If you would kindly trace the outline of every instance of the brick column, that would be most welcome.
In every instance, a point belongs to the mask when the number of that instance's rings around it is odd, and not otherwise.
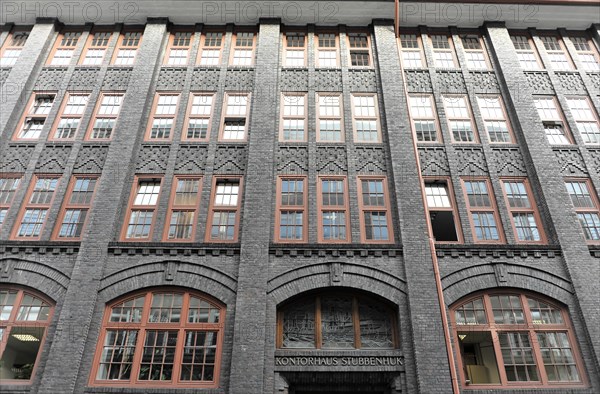
[[[280,24],[280,20],[261,20],[258,38],[254,90],[251,108],[247,173],[244,183],[245,187],[241,235],[240,261],[233,344],[230,386],[229,392],[233,394],[264,393],[264,362],[270,362],[265,359],[265,329],[274,329],[276,322],[266,320],[266,289],[268,277],[269,245],[271,237],[272,215],[271,209],[274,190],[273,176],[274,172],[274,147],[273,134],[276,130],[276,109],[273,103],[277,103],[277,85]]]
[[[81,243],[80,251],[71,276],[71,284],[63,300],[63,305],[60,315],[56,317],[57,327],[38,393],[48,394],[74,392],[86,342],[97,298],[99,282],[102,277],[107,258],[107,246],[118,232],[121,205],[114,202],[127,200],[134,168],[128,165],[143,137],[146,123],[143,115],[153,99],[150,90],[160,67],[159,57],[166,32],[167,20],[149,20],[144,32],[142,44],[137,55],[131,78],[135,83],[135,88],[127,92],[101,178],[97,186],[97,199]],[[90,371],[81,371],[82,377],[87,380]]]
[[[431,253],[428,242],[426,215],[421,197],[421,187],[416,164],[417,159],[413,146],[413,137],[408,117],[408,109],[398,49],[392,21],[374,21],[374,40],[377,53],[386,55],[379,57],[379,65],[384,109],[386,116],[392,166],[394,190],[399,212],[400,226],[411,316],[410,324],[414,351],[414,366],[407,365],[407,374],[415,374],[419,392],[428,394],[441,393],[450,393],[452,389],[440,310],[436,288]]]

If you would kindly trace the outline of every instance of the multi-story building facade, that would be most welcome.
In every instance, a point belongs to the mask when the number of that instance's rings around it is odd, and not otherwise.
[[[201,2],[152,0],[135,3],[7,2],[2,3],[0,147],[0,384],[6,393],[440,393],[600,393],[600,200],[600,35],[600,6],[597,1],[457,2]]]

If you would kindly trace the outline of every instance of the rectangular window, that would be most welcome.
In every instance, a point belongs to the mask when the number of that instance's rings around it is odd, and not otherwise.
[[[6,39],[4,44],[0,51],[0,67],[11,67],[15,65],[27,40],[29,35],[29,31],[14,28],[10,35]]]
[[[600,72],[600,63],[599,56],[592,41],[588,37],[584,36],[571,36],[570,38],[576,50],[579,61],[583,70],[593,72]]]
[[[180,95],[177,93],[157,93],[154,102],[146,136],[146,140],[171,140],[173,129],[177,112]]]
[[[478,96],[477,100],[490,142],[493,143],[512,143],[513,141],[512,135],[502,100],[500,96]]]
[[[100,31],[96,30],[89,35],[83,54],[79,61],[80,64],[85,65],[102,65],[106,52],[107,52],[109,43],[113,33],[109,31]]]
[[[121,33],[112,61],[112,64],[122,66],[130,66],[134,64],[137,53],[141,43],[142,35],[142,31],[126,31]]]
[[[209,137],[210,127],[212,120],[214,98],[213,94],[194,93],[191,95],[190,104],[188,110],[188,115],[186,121],[186,125],[184,129],[183,140],[192,140],[207,141]]]
[[[19,223],[13,235],[15,238],[22,239],[37,240],[40,238],[42,230],[46,220],[47,214],[51,206],[56,189],[59,181],[59,177],[43,177],[34,175],[31,185],[26,198],[26,202],[21,212]]]
[[[241,178],[221,178],[215,177],[213,181],[213,192],[210,206],[209,223],[207,227],[206,238],[206,242],[237,242],[238,238],[238,231],[240,219],[241,195]]]
[[[461,40],[465,51],[465,56],[468,69],[490,69],[485,53],[483,41],[481,37],[477,35],[470,34],[461,36]]]
[[[438,123],[436,117],[436,112],[432,96],[430,95],[410,95],[408,99],[409,101],[410,115],[412,126],[418,142],[436,142],[441,141],[441,137],[439,135]]]
[[[199,58],[198,63],[203,66],[215,66],[220,64],[222,48],[223,44],[223,32],[215,31],[208,31],[202,34],[201,48],[198,53]]]
[[[600,241],[600,221],[598,199],[589,180],[567,180],[566,187],[576,211],[580,224],[584,232],[585,237],[587,241],[595,242]]]
[[[572,97],[566,99],[572,115],[575,120],[581,136],[585,144],[600,144],[600,123],[596,114],[592,108],[587,97]]]
[[[400,34],[401,55],[403,68],[419,68],[424,66],[423,58],[424,58],[421,47],[421,37],[417,34]]]
[[[392,223],[388,190],[387,185],[387,181],[385,177],[358,177],[358,183],[359,205],[361,220],[361,226],[362,242],[369,243],[393,243],[393,227]]]
[[[511,39],[517,53],[518,58],[521,66],[524,70],[537,70],[541,69],[541,63],[532,41],[528,35],[519,34],[515,35],[511,35]]]
[[[77,175],[71,180],[59,219],[60,224],[55,230],[53,238],[59,240],[80,240],[91,206],[98,177],[94,175],[90,176]]]
[[[165,241],[183,241],[190,242],[194,240],[199,202],[201,182],[201,177],[185,176],[176,176],[174,179],[172,192],[169,209],[168,221],[166,228],[164,237]]]
[[[324,243],[343,243],[350,242],[350,228],[346,177],[321,177],[318,181],[318,221],[319,219],[318,234],[319,242]]]
[[[498,336],[500,348],[503,360],[506,377],[509,382],[521,382],[540,381],[539,377],[532,346],[528,332],[500,332]]]
[[[473,143],[478,142],[475,131],[475,128],[472,120],[471,113],[467,98],[466,96],[458,96],[451,95],[443,97],[446,115],[451,134],[454,142]]]
[[[336,33],[328,32],[321,32],[315,34],[317,53],[316,59],[317,63],[316,67],[326,68],[339,67],[338,56],[338,37]]]
[[[571,144],[570,137],[565,127],[565,124],[562,113],[554,97],[535,97],[534,100],[537,111],[543,124],[548,142],[552,145],[566,145]]]
[[[571,61],[568,56],[563,43],[558,37],[550,35],[541,35],[540,38],[546,50],[549,59],[554,69],[559,70],[571,70],[573,69]]]
[[[343,142],[342,117],[342,99],[340,93],[317,93],[317,141],[322,142]]]
[[[302,142],[306,141],[307,127],[307,105],[306,94],[302,93],[282,93],[281,108],[282,113],[281,117],[280,140],[283,142]]]
[[[85,109],[89,100],[90,95],[86,93],[67,93],[66,97],[63,99],[63,103],[51,134],[51,140],[70,140],[74,139],[81,122]]]
[[[6,174],[0,176],[0,228],[4,222],[9,209],[10,209],[13,198],[16,191],[20,183],[21,179],[21,175],[10,175]]]
[[[122,238],[126,240],[146,241],[150,240],[153,222],[159,198],[161,186],[161,178],[141,178],[136,177],[130,200],[128,212]]]
[[[166,54],[165,64],[171,66],[180,66],[187,65],[193,39],[193,31],[174,31],[170,33],[168,46]]]
[[[21,121],[21,125],[18,129],[15,139],[22,140],[35,140],[39,138],[48,116],[52,108],[55,97],[55,93],[34,93],[31,98],[24,115]]]
[[[430,38],[433,50],[434,59],[434,63],[435,67],[440,68],[455,68],[456,64],[454,52],[450,36],[443,34],[439,35],[431,35]]]
[[[350,66],[355,67],[367,67],[371,66],[371,59],[370,48],[371,46],[369,34],[365,33],[351,33],[347,33],[350,59]]]
[[[456,211],[449,180],[426,180],[424,185],[428,209],[433,236],[436,242],[453,243],[460,242],[460,225]]]
[[[528,182],[524,179],[507,179],[502,181],[507,205],[514,229],[517,242],[530,243],[540,243],[544,242],[543,233],[537,209],[537,205],[531,198],[531,191]]]
[[[284,67],[306,67],[305,57],[306,59],[306,37],[305,33],[299,32],[286,32],[285,35],[285,58]]]
[[[70,63],[73,56],[79,40],[82,34],[80,31],[65,31],[60,34],[57,39],[48,60],[48,64],[54,66],[68,66]]]
[[[121,107],[123,100],[123,94],[103,94],[99,97],[97,107],[90,123],[86,138],[89,140],[110,140],[113,134],[114,129]]]
[[[245,141],[247,137],[247,127],[249,112],[249,102],[250,98],[249,94],[244,94],[226,93],[220,135],[220,141]]]
[[[359,94],[352,94],[352,109],[354,128],[354,134],[355,142],[364,143],[381,142],[381,137],[379,119],[378,115],[379,111],[377,104],[377,100],[375,95]]]
[[[232,56],[231,61],[231,65],[238,66],[249,66],[253,65],[254,59],[254,50],[256,34],[253,32],[248,32],[238,31],[233,35]]]
[[[307,196],[306,177],[292,176],[280,176],[277,181],[277,210],[275,238],[277,242],[289,243],[290,242],[307,242]]]
[[[489,180],[485,179],[470,179],[463,179],[463,184],[470,218],[475,242],[494,243],[504,242],[501,225]]]

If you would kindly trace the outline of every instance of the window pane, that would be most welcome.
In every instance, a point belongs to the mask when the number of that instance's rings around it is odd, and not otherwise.
[[[100,360],[97,376],[97,380],[109,380],[113,381],[122,380],[129,380],[131,376],[131,371],[133,364],[133,360],[138,331],[134,330],[107,330]]]
[[[148,319],[148,323],[180,323],[183,300],[183,294],[165,293],[153,293],[152,298],[151,307]]]
[[[328,296],[321,298],[321,319],[322,347],[327,349],[354,348],[354,329],[352,311],[352,298],[343,296]]]
[[[287,348],[315,348],[315,304],[314,299],[300,303],[296,303],[286,308],[283,314],[283,338],[282,347]]]
[[[188,314],[188,323],[219,323],[220,309],[214,305],[202,299],[195,297],[191,296],[189,305]]]
[[[451,208],[452,206],[449,197],[446,184],[429,184],[425,183],[425,188],[428,206],[430,208]]]
[[[474,300],[464,304],[459,307],[455,309],[455,320],[458,325],[470,325],[487,324],[487,319],[484,305],[483,298],[478,298]]]
[[[524,314],[522,305],[519,296],[513,295],[500,295],[496,296],[490,296],[490,297],[495,324],[524,324]]]
[[[536,363],[534,357],[532,346],[527,332],[507,332],[498,334],[507,380],[511,382],[539,381]]]
[[[531,319],[534,324],[564,324],[562,316],[561,311],[546,303],[542,301],[532,298],[527,297],[527,300],[531,315]]]
[[[537,336],[544,365],[549,382],[577,382],[581,380],[578,373],[574,356],[566,332],[538,332]]]
[[[111,311],[110,320],[111,322],[130,323],[137,323],[141,322],[142,316],[142,311],[144,304],[145,300],[145,296],[140,296],[123,302],[112,307]]]
[[[15,326],[10,331],[10,335],[6,340],[6,344],[0,362],[2,366],[2,379],[12,379],[24,381],[28,381],[32,376],[35,364],[44,335],[45,327],[23,327]]]
[[[217,332],[211,331],[185,331],[185,345],[183,349],[183,357],[180,378],[183,381],[214,381],[215,368],[217,349]]]
[[[9,319],[15,304],[17,293],[17,291],[9,290],[0,290],[0,320],[5,321]]]
[[[143,351],[138,379],[141,381],[169,381],[173,379],[173,370],[175,354],[175,350],[177,343],[178,331],[171,331],[147,330],[144,343]]]
[[[359,300],[360,333],[361,348],[394,348],[393,335],[393,327],[390,310],[380,305],[364,300]]]
[[[145,205],[149,206],[156,205],[158,197],[160,190],[160,180],[143,180],[138,182],[138,186],[137,193],[134,201],[134,205]]]

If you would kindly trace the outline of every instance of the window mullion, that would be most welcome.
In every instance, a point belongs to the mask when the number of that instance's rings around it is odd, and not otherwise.
[[[316,349],[321,349],[322,347],[322,332],[321,309],[321,297],[316,297],[315,306],[315,345]]]
[[[355,339],[354,342],[355,349],[360,349],[362,346],[361,341],[360,324],[360,320],[358,308],[358,301],[357,297],[352,297],[352,312],[353,316],[354,334]]]

